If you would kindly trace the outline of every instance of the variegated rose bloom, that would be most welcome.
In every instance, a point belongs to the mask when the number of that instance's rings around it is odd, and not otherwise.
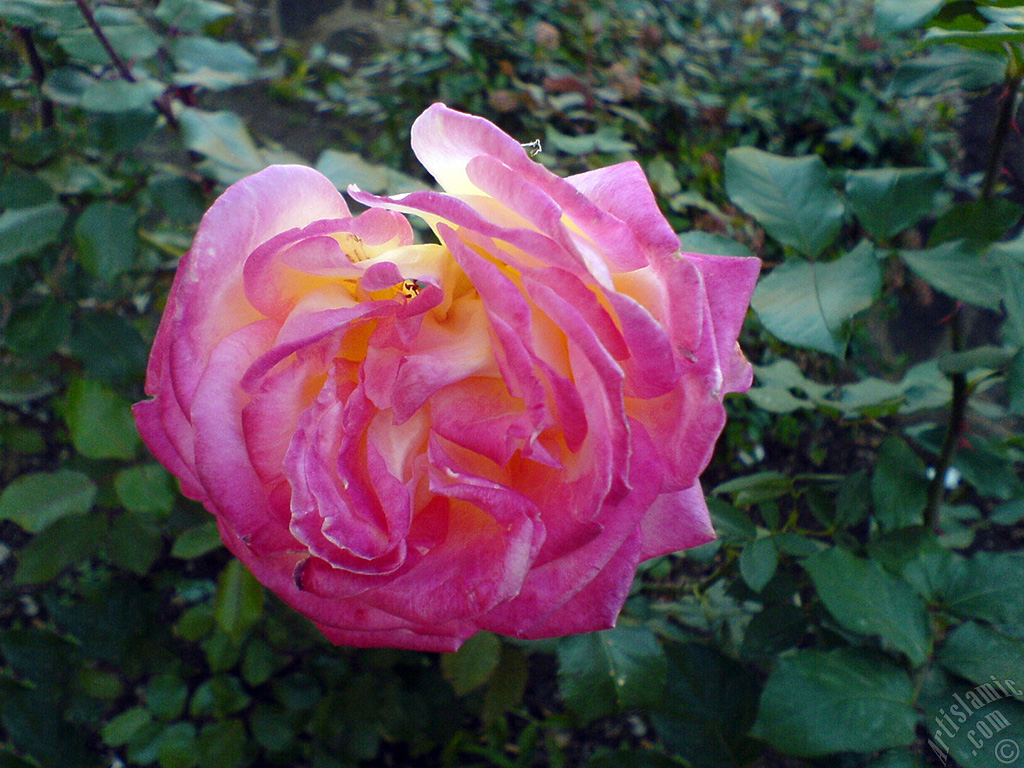
[[[225,545],[266,585],[339,644],[451,651],[479,630],[532,639],[613,627],[641,560],[708,542],[714,535],[698,478],[724,425],[723,396],[749,388],[752,372],[736,342],[760,265],[757,260],[681,253],[678,238],[659,211],[640,166],[630,162],[562,179],[531,159],[521,145],[488,121],[434,104],[412,125],[412,148],[443,189],[381,198],[351,188],[350,195],[370,208],[355,217],[330,182],[312,169],[275,166],[232,185],[208,211],[174,281],[150,360],[145,391],[154,398],[135,406],[138,427],[152,452],[217,519]],[[416,244],[406,214],[426,219],[439,243]]]

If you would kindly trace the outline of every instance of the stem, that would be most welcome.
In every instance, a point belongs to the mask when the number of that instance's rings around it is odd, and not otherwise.
[[[55,123],[54,104],[42,91],[46,76],[45,67],[34,42],[31,29],[23,27],[17,27],[16,32],[25,49],[32,72],[32,78],[40,91],[40,122],[42,129],[53,127]]]
[[[937,532],[940,528],[939,510],[943,499],[943,492],[946,475],[966,430],[965,414],[970,393],[965,372],[950,374],[952,389],[949,418],[945,437],[934,468],[935,474],[928,485],[926,505],[923,514],[924,525]],[[1004,149],[1011,126],[1018,93],[1024,77],[1021,67],[1016,65],[1016,58],[1012,56],[1014,65],[1010,67],[1012,73],[1004,83],[1004,95],[994,130],[993,142],[982,185],[980,200],[991,200],[999,173]],[[961,351],[964,345],[962,325],[959,306],[950,319],[951,351],[955,353]]]
[[[1005,83],[1005,93],[995,126],[992,148],[986,169],[981,191],[981,199],[986,200],[991,198],[994,191],[994,187],[1000,171],[1002,158],[1006,140],[1013,122],[1013,114],[1017,99],[1017,94],[1024,76],[1016,75],[1007,79]]]
[[[96,38],[123,79],[131,83],[136,83],[136,79],[125,62],[114,48],[102,29],[85,0],[75,0],[80,12]]]
[[[96,38],[107,54],[112,63],[122,78],[129,83],[137,82],[128,65],[113,46],[97,21],[86,0],[75,0],[77,7]],[[179,130],[179,124],[166,99],[162,95],[153,101],[154,106],[165,118],[172,129]]]
[[[948,424],[945,437],[935,467],[935,474],[931,479],[927,489],[927,500],[924,512],[924,525],[937,533],[940,529],[939,509],[943,499],[943,492],[946,475],[965,432],[966,423],[965,416],[969,393],[965,373],[955,373],[951,375],[952,394]],[[956,309],[950,321],[951,339],[951,350],[955,353],[963,348],[962,329],[959,308]]]

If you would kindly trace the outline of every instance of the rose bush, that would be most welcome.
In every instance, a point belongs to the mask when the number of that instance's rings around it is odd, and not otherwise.
[[[529,639],[612,627],[641,560],[706,542],[714,536],[698,479],[724,423],[723,395],[748,388],[752,375],[736,341],[759,268],[758,260],[681,254],[677,236],[660,213],[640,166],[626,163],[562,179],[532,160],[516,141],[485,120],[434,105],[412,126],[412,148],[445,192],[422,191],[390,198],[349,190],[368,210],[354,217],[328,179],[305,167],[275,166],[233,185],[208,211],[176,276],[153,348],[143,402],[134,411],[148,448],[179,478],[184,492],[215,513],[224,542],[264,584],[312,620],[335,643],[449,651],[481,629]],[[426,219],[439,243],[415,244],[406,213]]]

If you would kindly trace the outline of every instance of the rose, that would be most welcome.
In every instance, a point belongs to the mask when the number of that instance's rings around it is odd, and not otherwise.
[[[683,254],[637,163],[626,163],[562,179],[532,160],[520,145],[489,122],[434,105],[412,127],[413,150],[445,190],[387,198],[349,190],[368,210],[354,217],[328,180],[306,167],[273,166],[230,187],[208,211],[177,273],[155,341],[145,387],[153,399],[136,405],[135,416],[147,446],[180,481],[184,492],[215,513],[224,542],[264,584],[313,620],[334,643],[450,651],[481,629],[530,639],[612,627],[641,560],[709,541],[714,536],[698,480],[724,424],[723,395],[750,387],[751,371],[735,343],[759,267],[758,260]],[[415,213],[430,223],[440,243],[416,245],[405,213]]]

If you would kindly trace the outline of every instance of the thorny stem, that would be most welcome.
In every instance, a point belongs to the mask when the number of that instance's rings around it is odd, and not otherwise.
[[[1021,74],[1016,74],[1006,80],[1002,104],[996,122],[992,147],[985,173],[981,191],[981,199],[986,200],[991,198],[999,172],[1006,140],[1013,122],[1013,115],[1017,100],[1018,91],[1024,78]]]
[[[32,78],[40,92],[40,123],[42,128],[50,128],[55,124],[54,103],[42,93],[46,74],[44,65],[34,42],[31,29],[23,27],[17,27],[16,32],[24,47],[32,73]]]
[[[96,19],[86,0],[75,0],[77,7],[96,38],[107,54],[110,60],[122,78],[129,83],[137,82],[128,65],[113,46]],[[172,129],[178,130],[180,124],[163,95],[152,102],[158,111],[163,115]]]
[[[924,524],[938,533],[940,526],[939,511],[942,501],[946,475],[966,430],[966,408],[970,392],[965,373],[958,372],[951,374],[952,391],[948,426],[927,491],[927,499],[924,513]],[[1004,85],[1003,101],[995,124],[992,147],[982,184],[980,200],[991,199],[1001,167],[1004,148],[1011,127],[1019,89],[1024,79],[1020,66],[1011,66],[1011,73]],[[964,343],[960,308],[956,307],[950,319],[950,331],[951,351],[955,353],[961,351]]]

